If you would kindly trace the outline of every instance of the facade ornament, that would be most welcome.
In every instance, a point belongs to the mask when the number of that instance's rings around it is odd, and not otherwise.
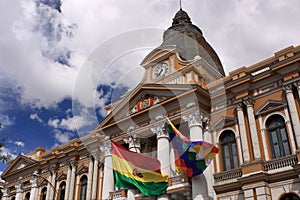
[[[38,186],[38,182],[37,177],[35,177],[31,180],[30,181],[32,189],[33,188],[39,187]]]
[[[286,94],[294,92],[293,91],[293,85],[291,84],[286,84],[288,85],[284,85],[283,88],[286,93]]]
[[[189,128],[196,126],[198,126],[202,128],[203,128],[203,124],[205,117],[204,118],[203,113],[198,112],[200,111],[195,111],[195,112],[188,115],[187,116],[183,116],[183,120],[188,123]]]
[[[106,157],[111,155],[112,150],[112,146],[109,140],[107,141],[106,141],[101,145],[100,146],[100,150],[103,154],[104,153],[105,158]]]
[[[23,192],[22,188],[22,184],[21,183],[16,185],[15,184],[16,192],[17,193],[22,193]]]
[[[239,111],[243,110],[243,108],[244,104],[241,102],[239,102],[235,104],[236,110]]]
[[[164,123],[158,123],[160,124],[156,124],[156,126],[152,127],[151,130],[153,133],[153,134],[157,135],[157,138],[168,138],[169,140],[169,134],[166,128],[166,124]]]
[[[244,100],[243,98],[243,103],[248,107],[253,107],[254,102],[252,98],[245,98]]]
[[[129,144],[129,149],[134,148],[140,149],[141,147],[140,142],[140,138],[136,138],[138,137],[135,135],[131,136],[127,138],[124,138],[124,142],[127,144]]]

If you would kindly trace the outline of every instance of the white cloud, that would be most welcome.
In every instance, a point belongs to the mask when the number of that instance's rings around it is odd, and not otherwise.
[[[15,145],[19,147],[24,147],[25,146],[24,142],[18,141],[14,142]]]
[[[44,124],[43,120],[39,117],[37,113],[33,113],[35,114],[30,114],[29,118],[33,120],[36,120],[40,123]]]
[[[0,156],[3,157],[11,157],[9,158],[14,159],[18,156],[16,155],[12,153],[11,153],[9,149],[5,147],[1,147],[0,150]]]
[[[138,28],[151,27],[157,27],[164,30],[170,27],[174,15],[178,10],[178,2],[174,1],[142,0],[122,1],[88,0],[84,2],[80,0],[64,0],[62,4],[61,13],[44,6],[36,7],[33,0],[16,1],[2,0],[0,4],[4,9],[1,15],[0,23],[2,28],[0,33],[0,37],[6,40],[1,40],[0,59],[0,72],[11,81],[16,81],[14,89],[20,94],[20,102],[36,107],[47,107],[55,106],[66,97],[72,97],[75,82],[80,69],[88,55],[100,44],[121,33]],[[240,66],[252,64],[272,55],[276,51],[288,46],[300,44],[299,34],[300,30],[299,18],[300,14],[297,9],[300,5],[298,0],[285,1],[277,0],[260,1],[256,0],[241,1],[231,0],[224,2],[214,0],[201,2],[197,0],[183,1],[183,9],[188,12],[193,23],[203,31],[204,36],[217,52],[226,70],[230,71]],[[146,52],[141,52],[141,56],[130,56],[113,63],[118,67],[118,71],[113,70],[105,72],[105,80],[113,80],[126,83],[127,78],[140,81],[143,71],[130,72],[140,63]],[[89,107],[94,104],[95,83],[103,82],[102,77],[96,76],[88,79],[81,86],[85,92],[81,91],[83,95],[73,97],[82,104]],[[55,62],[61,55],[64,60],[69,56],[69,66]],[[134,42],[124,40],[112,47],[117,49]],[[153,46],[158,46],[162,39],[162,30],[158,41],[153,41]],[[106,66],[101,65],[95,69],[104,71]],[[45,29],[50,21],[52,26],[51,31]],[[0,107],[7,103],[0,99]],[[69,121],[65,121],[65,126],[68,127]],[[147,37],[146,41],[153,37]],[[283,13],[282,10],[289,10]],[[88,95],[92,96],[89,100]]]
[[[54,134],[55,140],[56,142],[57,140],[58,144],[56,143],[58,145],[64,144],[68,142],[73,135],[72,133],[68,132],[62,132],[58,130],[55,130]]]
[[[11,126],[15,124],[15,119],[10,117],[7,115],[0,114],[0,118],[1,128],[8,127],[6,126]]]

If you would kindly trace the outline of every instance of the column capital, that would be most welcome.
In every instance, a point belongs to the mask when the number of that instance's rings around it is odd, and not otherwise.
[[[140,149],[141,147],[140,142],[140,138],[136,138],[138,137],[136,135],[132,135],[134,136],[131,136],[127,138],[125,138],[123,139],[126,144],[129,144],[129,149],[133,148],[137,148]]]
[[[169,138],[169,134],[167,130],[166,131],[165,123],[161,124],[156,124],[156,126],[150,128],[152,132],[156,135],[157,135],[158,140],[160,138]]]
[[[0,190],[2,191],[3,194],[3,197],[8,197],[8,188],[4,188]]]
[[[20,193],[23,192],[22,187],[22,183],[15,185],[16,191],[16,193]]]
[[[203,125],[203,122],[205,122],[207,118],[204,117],[203,113],[202,113],[198,111],[194,111],[194,112],[182,117],[182,119],[186,122],[188,122],[189,129],[190,128],[194,126],[200,126],[202,129]]]
[[[293,85],[291,84],[290,84],[283,85],[283,88],[286,94],[292,93],[293,91]]]
[[[239,111],[243,110],[243,108],[244,104],[241,102],[239,102],[235,104],[236,110]]]
[[[252,107],[254,103],[254,100],[251,98],[245,98],[244,100],[243,98],[243,103],[248,107]]]
[[[294,84],[299,90],[300,88],[300,81],[296,81]]]
[[[111,142],[108,140],[109,141],[105,141],[101,146],[100,144],[100,151],[105,154],[104,155],[106,158],[107,156],[111,156],[112,148]]]
[[[38,186],[38,182],[37,177],[35,177],[31,180],[30,181],[32,189],[33,188],[37,188]]]

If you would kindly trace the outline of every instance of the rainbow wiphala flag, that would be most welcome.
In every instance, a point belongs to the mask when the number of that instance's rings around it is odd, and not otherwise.
[[[175,158],[175,164],[177,173],[185,174],[189,177],[192,177],[202,173],[206,168],[218,152],[220,150],[212,144],[202,141],[191,141],[182,134],[177,129],[168,118],[168,127],[171,140],[174,148]]]

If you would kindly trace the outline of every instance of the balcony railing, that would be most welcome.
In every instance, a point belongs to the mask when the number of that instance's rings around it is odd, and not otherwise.
[[[169,180],[169,186],[172,186],[178,184],[188,183],[188,177],[185,175],[178,175],[176,176],[170,177]]]
[[[242,169],[240,168],[231,170],[223,172],[222,172],[215,174],[214,173],[214,178],[215,182],[225,181],[227,180],[234,179],[238,178],[242,176]]]
[[[111,200],[118,200],[127,199],[127,189],[119,189],[121,190],[116,190],[112,192],[109,193],[110,199]]]
[[[280,168],[289,167],[287,166],[292,166],[298,163],[298,160],[296,155],[291,155],[293,156],[284,157],[276,159],[269,161],[267,161],[264,165],[265,172],[266,171],[275,170]]]

